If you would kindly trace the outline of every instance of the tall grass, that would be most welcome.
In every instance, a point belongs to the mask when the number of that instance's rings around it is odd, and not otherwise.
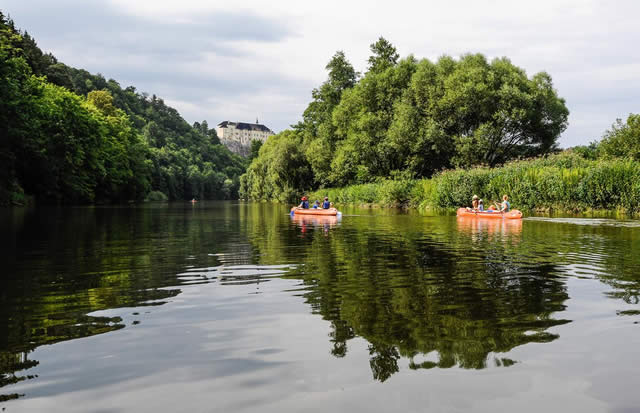
[[[624,159],[602,160],[587,160],[575,154],[565,153],[544,158],[514,162],[499,168],[476,168],[465,170],[452,170],[439,173],[431,179],[415,180],[386,180],[375,183],[319,190],[309,195],[312,200],[328,196],[334,202],[344,204],[376,203],[382,206],[405,205],[413,207],[452,208],[468,205],[472,196],[476,194],[485,200],[485,206],[491,201],[499,201],[504,194],[508,194],[513,207],[525,210],[552,209],[578,211],[590,209],[615,210],[631,213],[640,213],[640,162]]]

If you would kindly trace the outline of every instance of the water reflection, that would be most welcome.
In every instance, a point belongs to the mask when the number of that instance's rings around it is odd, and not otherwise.
[[[295,215],[291,216],[291,220],[296,226],[300,228],[301,232],[304,233],[311,229],[322,229],[326,234],[332,228],[338,225],[341,220],[341,217],[335,216],[324,216],[302,215]]]
[[[478,237],[478,235],[485,235],[490,239],[497,237],[509,237],[515,239],[521,236],[523,222],[519,219],[487,219],[472,217],[457,217],[457,225],[458,231],[466,232],[472,235],[472,239],[477,240],[481,240],[485,237]]]
[[[547,332],[549,328],[570,322],[554,314],[564,310],[568,295],[557,265],[550,263],[529,265],[511,251],[512,244],[490,243],[495,235],[519,236],[522,223],[508,224],[501,222],[458,222],[459,235],[453,244],[441,241],[425,228],[416,228],[411,220],[398,219],[385,230],[369,231],[370,220],[349,223],[349,230],[333,232],[332,238],[314,237],[308,247],[310,251],[323,251],[323,254],[309,254],[305,257],[302,277],[312,288],[306,295],[307,301],[315,311],[331,322],[331,355],[344,358],[348,351],[348,341],[357,336],[364,337],[369,343],[370,363],[373,379],[384,381],[399,370],[398,362],[403,357],[407,358],[411,369],[455,367],[477,369],[486,368],[490,357],[494,366],[510,366],[516,362],[498,355],[523,344],[548,342],[558,338],[558,334]],[[469,250],[468,245],[480,241],[480,234],[485,234],[486,248]],[[416,361],[430,353],[431,361]]]
[[[0,384],[5,400],[19,396],[11,386],[34,376],[28,371],[40,362],[27,357],[39,346],[136,327],[140,321],[126,322],[123,314],[97,315],[93,312],[128,307],[163,306],[167,323],[173,322],[171,314],[176,308],[164,305],[183,295],[185,288],[200,289],[203,295],[210,289],[239,289],[266,301],[279,299],[263,294],[260,287],[279,278],[303,284],[286,293],[302,296],[308,309],[330,324],[329,337],[323,342],[329,358],[346,364],[359,339],[366,339],[367,374],[381,383],[405,369],[430,371],[455,367],[468,370],[511,366],[523,362],[512,350],[530,343],[546,343],[561,339],[564,326],[572,321],[565,311],[570,301],[567,279],[595,279],[609,286],[605,296],[620,304],[617,314],[636,321],[640,288],[640,236],[634,226],[557,225],[552,221],[487,220],[376,213],[342,217],[288,216],[286,206],[203,202],[193,205],[147,206],[140,208],[92,208],[21,211],[14,216],[3,215],[0,220],[8,236],[0,240],[5,273],[0,290]],[[277,331],[285,343],[289,330],[275,322],[262,328]],[[264,334],[259,328],[252,334]]]

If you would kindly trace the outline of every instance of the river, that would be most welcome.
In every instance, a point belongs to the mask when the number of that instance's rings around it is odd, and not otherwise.
[[[0,409],[9,412],[63,411],[68,412],[378,412],[451,412],[544,411],[629,412],[639,409],[640,319],[640,221],[562,218],[527,218],[522,221],[458,220],[455,216],[425,215],[389,210],[345,209],[342,218],[290,218],[286,206],[261,203],[203,202],[110,207],[0,209],[0,263]]]

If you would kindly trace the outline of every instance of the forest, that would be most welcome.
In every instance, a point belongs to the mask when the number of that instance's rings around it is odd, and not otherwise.
[[[29,34],[17,29],[13,20],[0,13],[0,106],[0,205],[23,204],[30,202],[76,204],[140,201],[146,199],[158,200],[203,199],[230,199],[238,197],[239,177],[246,169],[246,161],[221,145],[214,130],[204,121],[189,125],[176,110],[168,106],[157,96],[138,92],[134,86],[123,88],[115,80],[65,65],[49,53],[44,53]]]
[[[369,203],[450,208],[466,204],[474,192],[498,199],[506,191],[514,196],[514,202],[524,208],[613,209],[636,210],[640,204],[640,116],[631,114],[626,121],[617,120],[598,142],[562,151],[557,140],[568,125],[569,109],[554,88],[551,76],[543,72],[529,76],[506,58],[488,59],[480,54],[466,54],[457,59],[444,55],[434,62],[427,59],[418,60],[412,56],[401,59],[394,46],[382,37],[372,44],[366,74],[357,73],[342,51],[338,51],[327,64],[328,79],[312,92],[312,99],[303,114],[303,120],[290,129],[272,137],[266,142],[241,179],[241,198],[292,201],[303,193],[311,193],[312,199],[328,195],[340,203]]]

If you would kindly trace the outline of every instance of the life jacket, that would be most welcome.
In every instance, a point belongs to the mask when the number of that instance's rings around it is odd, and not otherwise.
[[[330,207],[330,202],[328,201],[324,201],[322,205],[322,208],[325,209],[329,209]]]
[[[302,202],[302,208],[307,209],[309,209],[309,202],[310,201],[306,200]]]
[[[506,208],[504,212],[509,212],[510,210],[510,203],[507,201],[503,201],[503,204],[506,204]]]

